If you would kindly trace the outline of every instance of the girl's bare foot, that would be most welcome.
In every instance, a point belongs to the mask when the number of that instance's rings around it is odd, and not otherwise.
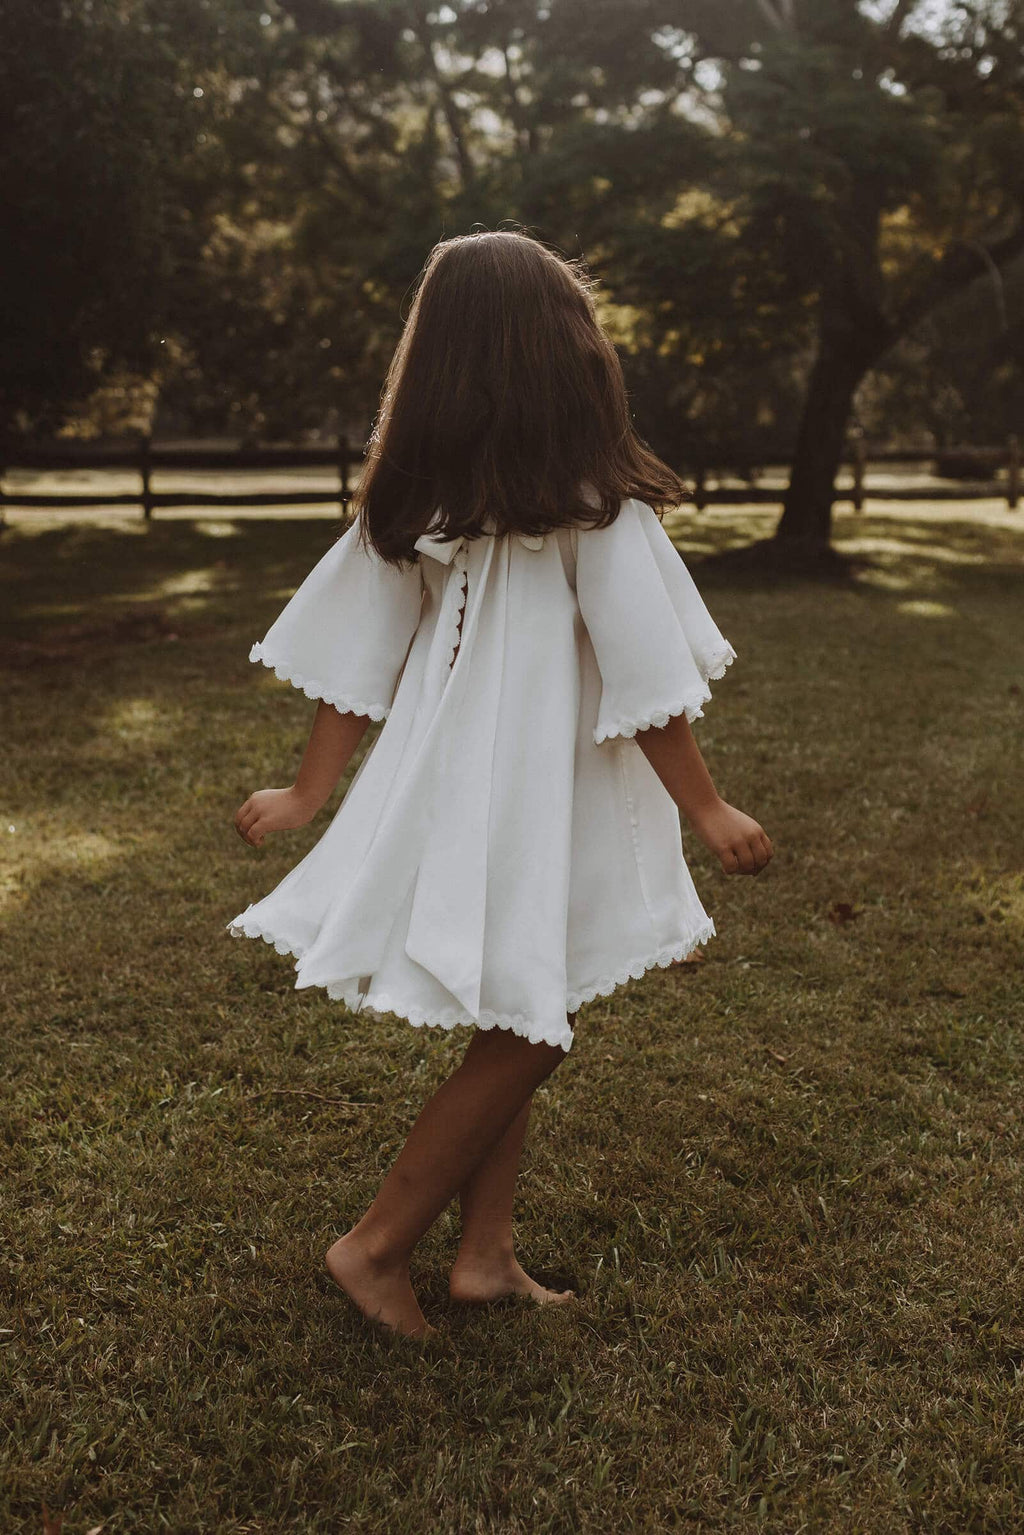
[[[407,1266],[382,1263],[371,1255],[357,1237],[349,1233],[337,1241],[328,1251],[325,1261],[330,1276],[368,1319],[379,1323],[404,1336],[421,1338],[436,1334],[438,1330],[426,1322],[411,1285]]]
[[[497,1260],[488,1260],[470,1257],[458,1257],[449,1278],[449,1294],[454,1301],[468,1303],[485,1303],[510,1295],[525,1295],[539,1304],[563,1304],[575,1298],[575,1292],[569,1289],[560,1292],[545,1288],[526,1274],[514,1256],[509,1255]]]

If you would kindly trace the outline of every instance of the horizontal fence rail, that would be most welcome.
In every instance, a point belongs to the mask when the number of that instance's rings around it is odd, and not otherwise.
[[[5,506],[30,509],[71,509],[102,506],[139,508],[147,521],[157,509],[191,506],[236,509],[261,507],[336,504],[343,513],[351,497],[350,475],[362,462],[363,454],[342,438],[335,445],[250,448],[156,445],[146,438],[99,447],[81,443],[24,444],[8,449],[6,465],[0,466],[0,520]],[[875,448],[861,439],[852,440],[840,466],[852,472],[852,484],[833,488],[832,503],[847,502],[859,513],[870,496],[890,500],[960,500],[1004,497],[1012,510],[1019,506],[1021,472],[1019,439],[1012,435],[1004,447],[975,446],[909,449]],[[237,490],[220,492],[203,487],[172,491],[154,490],[152,480],[155,472],[194,471],[230,472],[311,469],[331,469],[337,477],[337,489]],[[781,504],[785,487],[759,484],[765,465],[733,463],[730,470],[746,482],[738,486],[708,485],[709,476],[727,472],[699,464],[683,476],[693,482],[692,504],[699,511],[710,505]],[[11,486],[7,479],[11,472],[126,471],[139,475],[139,491],[107,492],[99,490],[42,493]],[[957,482],[928,486],[887,486],[868,489],[867,466],[931,462],[936,477]],[[995,478],[1001,469],[1007,470],[1004,483]]]
[[[905,501],[951,501],[1005,497],[1009,509],[1016,510],[1020,503],[1021,461],[1019,437],[1011,434],[1005,446],[924,447],[917,449],[876,448],[858,437],[850,443],[839,466],[852,471],[852,484],[833,488],[832,503],[850,502],[854,511],[860,513],[869,494],[878,499]],[[721,471],[699,465],[694,472],[693,504],[698,511],[715,504],[779,504],[784,499],[784,487],[757,485],[763,467],[752,465],[732,465],[748,482],[742,487],[708,487],[707,476]],[[910,465],[931,462],[935,478],[951,478],[958,483],[926,486],[887,486],[869,491],[866,482],[868,464]],[[1005,485],[994,477],[1003,467],[1007,471]]]
[[[148,521],[155,509],[187,506],[236,508],[334,503],[343,510],[350,498],[350,470],[362,462],[362,454],[342,439],[333,447],[305,447],[232,448],[156,446],[147,438],[120,445],[96,447],[86,444],[59,444],[27,445],[8,452],[6,465],[0,468],[0,516],[5,505],[29,508],[67,509],[92,506],[140,508]],[[303,488],[292,490],[218,492],[199,487],[185,491],[154,491],[151,479],[155,471],[216,471],[227,472],[305,469],[326,468],[336,471],[338,490]],[[109,493],[102,491],[42,493],[13,490],[4,482],[11,471],[134,471],[140,478],[139,492]]]

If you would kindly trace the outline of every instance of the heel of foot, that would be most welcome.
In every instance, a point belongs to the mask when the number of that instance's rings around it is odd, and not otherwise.
[[[330,1248],[325,1256],[326,1271],[340,1290],[352,1301],[367,1320],[407,1337],[421,1338],[435,1334],[438,1330],[427,1323],[415,1297],[407,1269],[404,1265],[390,1270],[382,1270],[346,1238],[342,1238]]]

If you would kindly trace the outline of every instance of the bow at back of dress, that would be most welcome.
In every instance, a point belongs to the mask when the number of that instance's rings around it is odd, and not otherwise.
[[[433,558],[446,565],[450,564],[458,550],[467,543],[467,539],[463,536],[448,540],[440,539],[429,533],[424,533],[415,542],[414,546],[417,551]],[[543,547],[543,536],[520,533],[515,535],[525,548],[536,551]],[[489,538],[494,534],[487,534]]]

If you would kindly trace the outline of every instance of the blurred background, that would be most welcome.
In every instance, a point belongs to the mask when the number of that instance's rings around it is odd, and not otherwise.
[[[111,442],[128,434],[167,443],[347,443],[359,458],[418,269],[437,238],[512,221],[588,264],[599,281],[601,315],[622,354],[638,426],[666,459],[697,482],[712,469],[750,484],[766,466],[782,467],[763,492],[784,508],[782,539],[818,550],[828,541],[832,486],[843,459],[860,449],[920,450],[946,479],[1017,478],[1012,441],[1024,409],[1024,63],[1020,6],[1009,0],[457,0],[438,6],[419,0],[39,0],[5,10],[0,39],[0,197],[7,236],[0,251],[0,459],[10,467],[45,438]]]

